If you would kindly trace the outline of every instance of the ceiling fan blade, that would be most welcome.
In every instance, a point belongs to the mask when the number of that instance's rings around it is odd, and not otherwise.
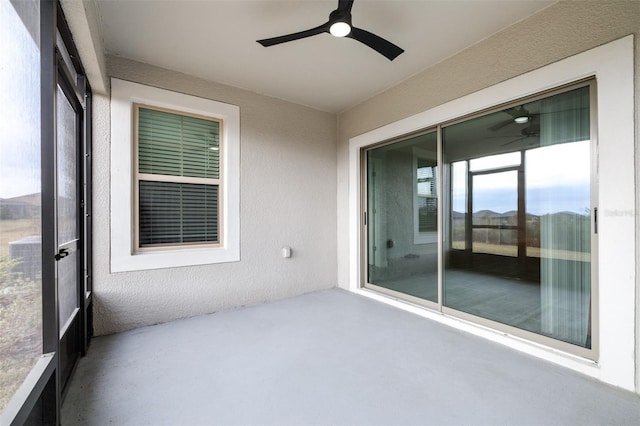
[[[496,131],[512,123],[514,123],[514,120],[513,119],[509,119],[500,122],[488,128],[492,131]]]
[[[350,32],[346,37],[356,40],[368,46],[392,61],[399,55],[405,51],[403,49],[388,41],[374,34],[360,28],[352,27]]]
[[[350,13],[353,5],[353,0],[339,0],[338,10],[342,12],[345,11]]]
[[[311,29],[290,34],[256,41],[262,45],[262,46],[267,47],[300,39],[320,34],[329,31],[329,22]]]

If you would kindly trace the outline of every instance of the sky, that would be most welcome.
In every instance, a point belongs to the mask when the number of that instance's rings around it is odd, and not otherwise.
[[[538,215],[565,211],[569,211],[583,214],[590,209],[590,141],[576,142],[549,146],[528,150],[525,159],[525,199],[527,212]],[[517,172],[513,171],[484,175],[476,175],[473,180],[474,188],[473,211],[490,210],[501,213],[517,209]],[[453,201],[455,211],[463,211],[466,202],[464,168],[454,165],[453,184],[454,188]],[[501,156],[495,156],[494,167],[498,167],[515,162],[506,160]],[[491,157],[485,157],[484,169],[491,169]]]
[[[0,51],[5,61],[0,61],[0,95],[2,99],[0,106],[0,177],[0,198],[8,198],[40,192],[40,111],[39,50],[8,0],[0,2],[0,13],[3,17],[3,24],[0,28]],[[11,58],[12,66],[7,66],[7,58]]]

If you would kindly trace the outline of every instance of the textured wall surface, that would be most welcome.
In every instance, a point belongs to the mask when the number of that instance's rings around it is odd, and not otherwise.
[[[348,288],[349,273],[348,208],[349,199],[348,182],[348,144],[350,138],[429,109],[500,82],[630,34],[640,34],[640,1],[561,1],[441,62],[384,92],[339,115],[338,126],[338,286]],[[636,134],[640,133],[637,100],[640,96],[640,56],[638,49],[638,37],[636,37]]]
[[[110,119],[109,98],[102,96],[94,98],[94,255],[94,316],[95,334],[100,335],[244,305],[249,305],[332,287],[336,285],[336,117],[330,114],[178,73],[123,59],[108,57],[108,74],[114,77],[240,106],[241,137],[241,262],[111,274],[109,268],[109,229],[111,225],[109,216],[110,160]],[[280,254],[284,245],[292,247],[292,258],[284,259]]]

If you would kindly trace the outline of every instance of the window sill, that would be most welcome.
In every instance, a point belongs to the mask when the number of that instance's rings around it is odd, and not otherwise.
[[[240,257],[239,250],[231,250],[225,247],[202,247],[198,248],[182,248],[159,251],[148,251],[125,255],[112,258],[111,272],[120,272],[144,270],[159,269],[199,265],[221,263],[235,262],[240,261]]]

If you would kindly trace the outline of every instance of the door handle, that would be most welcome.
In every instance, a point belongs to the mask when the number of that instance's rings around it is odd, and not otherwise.
[[[55,256],[56,261],[58,261],[67,256],[70,254],[70,250],[66,248],[62,248],[64,249],[60,249],[58,253]]]

